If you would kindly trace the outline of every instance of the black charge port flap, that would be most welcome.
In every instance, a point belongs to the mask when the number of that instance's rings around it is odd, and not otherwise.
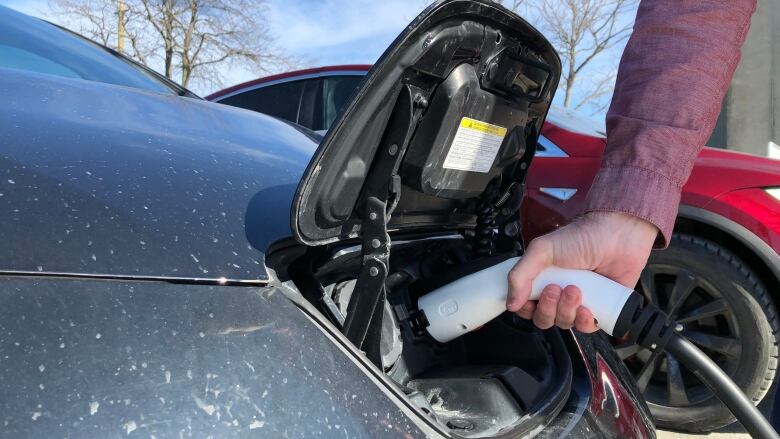
[[[507,165],[520,158],[525,150],[524,136],[516,134],[514,127],[524,127],[527,121],[528,101],[524,99],[508,100],[501,96],[482,89],[475,67],[471,64],[462,64],[455,68],[433,94],[428,111],[420,124],[410,145],[403,163],[402,173],[405,183],[423,193],[443,198],[458,199],[478,197],[485,189],[487,185]]]

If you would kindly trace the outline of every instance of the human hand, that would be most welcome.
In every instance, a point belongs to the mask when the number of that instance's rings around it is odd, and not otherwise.
[[[589,212],[566,226],[531,241],[524,255],[508,275],[509,286],[507,309],[526,319],[532,319],[537,327],[545,329],[555,325],[563,329],[575,328],[582,332],[588,333],[596,331],[598,327],[591,312],[581,305],[581,291],[575,286],[548,285],[544,288],[538,302],[528,301],[531,291],[531,283],[543,269],[553,265],[564,268],[591,270],[631,288],[635,286],[646,263],[658,233],[656,226],[642,219],[618,212]]]

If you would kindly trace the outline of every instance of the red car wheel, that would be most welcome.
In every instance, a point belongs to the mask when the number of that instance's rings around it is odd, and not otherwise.
[[[759,402],[764,397],[775,377],[778,353],[776,333],[780,327],[774,305],[767,291],[750,268],[730,252],[716,243],[686,234],[675,234],[668,250],[653,253],[637,288],[647,300],[660,305],[670,316],[684,326],[683,333],[715,360],[754,401]],[[672,356],[662,352],[654,352],[631,345],[616,345],[616,351],[636,378],[659,427],[696,432],[710,431],[734,422],[733,416],[713,394]]]

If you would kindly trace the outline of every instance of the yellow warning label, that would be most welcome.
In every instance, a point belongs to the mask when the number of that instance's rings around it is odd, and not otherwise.
[[[490,171],[505,136],[507,128],[474,119],[463,117],[456,133],[444,162],[442,168],[474,172],[485,173]]]
[[[507,131],[507,128],[496,125],[491,124],[477,120],[465,117],[463,117],[460,124],[460,127],[469,129],[481,132],[487,134],[504,137]]]

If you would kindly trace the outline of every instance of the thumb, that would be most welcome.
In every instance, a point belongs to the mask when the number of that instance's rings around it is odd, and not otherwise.
[[[552,247],[548,241],[543,237],[535,239],[531,242],[523,256],[508,274],[508,281],[509,289],[507,299],[507,309],[512,312],[516,312],[520,310],[527,301],[531,293],[532,286],[532,282],[543,270],[551,265],[553,260]]]

